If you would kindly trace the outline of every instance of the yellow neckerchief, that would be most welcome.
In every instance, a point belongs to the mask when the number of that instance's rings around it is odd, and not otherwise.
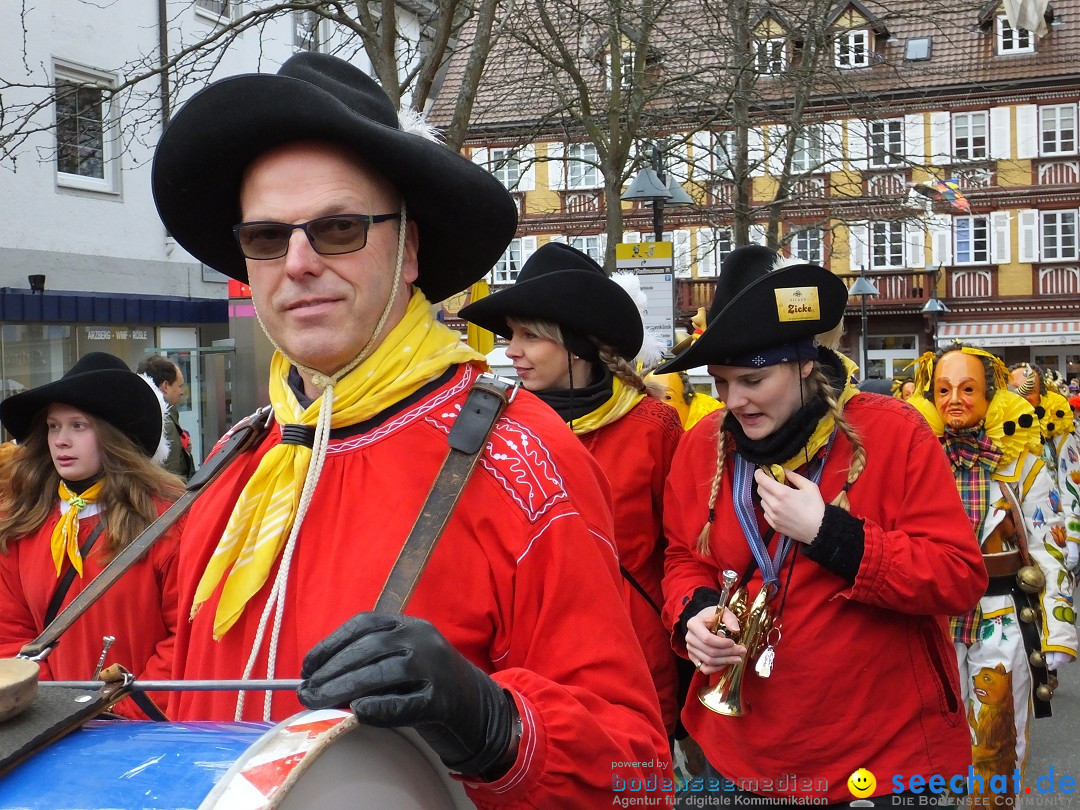
[[[781,466],[789,470],[796,470],[815,456],[818,451],[826,445],[833,433],[835,426],[835,419],[831,410],[821,418],[806,444],[791,458],[784,462]],[[837,396],[837,402],[841,412],[849,400],[859,392],[852,380],[854,375],[858,373],[858,367],[848,358],[838,352],[833,352],[840,360],[843,365],[845,374],[844,386]]]
[[[1006,388],[1007,371],[1000,359],[982,350],[971,347],[963,347],[963,353],[992,358],[996,390],[989,404],[983,423],[987,436],[1003,456],[991,477],[1008,482],[1018,480],[1022,465],[1013,463],[1025,452],[1030,452],[1037,456],[1041,454],[1041,434],[1034,410],[1026,399]],[[944,422],[934,402],[925,395],[930,392],[935,360],[933,352],[925,352],[916,362],[915,391],[908,402],[921,413],[939,438],[944,435]]]
[[[1065,397],[1055,391],[1048,391],[1041,396],[1040,404],[1044,411],[1040,424],[1042,436],[1046,438],[1051,438],[1074,432],[1075,426],[1071,407]],[[1058,411],[1062,412],[1061,416],[1056,415]]]
[[[263,586],[289,534],[312,453],[308,446],[293,444],[279,444],[266,453],[239,496],[222,537],[199,582],[192,606],[192,617],[213,593],[230,565],[215,616],[214,636],[217,640],[237,621],[249,599]],[[416,289],[400,322],[391,330],[371,355],[335,384],[330,428],[352,425],[376,415],[456,364],[474,361],[484,362],[485,358],[460,340],[460,335],[434,319],[424,294]],[[319,400],[302,409],[287,381],[290,362],[278,351],[271,362],[270,395],[277,423],[315,426],[321,409]]]
[[[612,376],[612,396],[603,404],[593,411],[578,419],[572,420],[571,427],[574,434],[580,436],[590,433],[621,418],[640,402],[646,395],[634,389],[623,382],[617,377]]]
[[[79,524],[79,512],[89,504],[95,502],[103,487],[104,481],[96,482],[79,495],[71,491],[62,479],[58,486],[58,496],[68,504],[69,508],[62,516],[52,532],[51,541],[52,555],[58,578],[61,574],[65,556],[69,558],[74,568],[81,578],[83,574],[83,560],[78,546]]]

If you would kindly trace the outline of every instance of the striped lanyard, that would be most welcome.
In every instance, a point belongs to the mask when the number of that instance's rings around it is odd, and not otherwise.
[[[734,456],[733,483],[734,507],[738,521],[759,568],[761,569],[765,586],[775,591],[778,587],[778,572],[795,542],[786,535],[780,535],[774,555],[771,559],[760,530],[752,498],[753,477],[756,466],[736,452]],[[819,483],[837,432],[835,427],[817,464],[811,462],[808,476],[815,484]]]

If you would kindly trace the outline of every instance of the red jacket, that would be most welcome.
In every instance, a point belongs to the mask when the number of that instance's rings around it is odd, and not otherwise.
[[[106,657],[106,666],[116,662],[143,679],[160,679],[170,677],[177,615],[176,568],[179,530],[177,526],[154,544],[147,557],[137,563],[65,633],[47,659],[40,664],[42,680],[89,680],[103,648],[103,635],[113,635],[116,640]],[[8,543],[8,554],[0,554],[0,657],[12,657],[44,630],[44,618],[58,582],[49,541],[60,516],[58,504],[37,532]],[[103,532],[85,559],[83,577],[75,576],[61,606],[69,604],[105,566],[102,554],[106,539]],[[80,547],[100,520],[97,515],[81,518],[79,528]],[[113,708],[117,713],[137,718],[144,717],[127,699]],[[159,513],[167,509],[168,503],[159,503]],[[163,703],[160,695],[152,696]]]
[[[524,726],[517,762],[501,781],[466,787],[478,807],[596,807],[611,805],[614,779],[671,778],[667,747],[646,666],[621,601],[607,494],[599,487],[597,467],[556,414],[528,392],[520,391],[497,425],[406,611],[431,621],[457,649],[515,695]],[[277,677],[298,677],[304,654],[354,614],[371,609],[447,452],[446,436],[477,372],[464,366],[450,380],[359,435],[332,441],[292,561],[277,660]],[[241,676],[277,566],[265,586],[251,601],[235,626],[217,643],[210,630],[221,588],[179,632],[175,675],[182,678],[235,678]],[[185,615],[206,562],[217,543],[238,494],[264,454],[281,440],[276,427],[256,450],[231,465],[192,509],[183,538],[180,575],[181,603]],[[236,693],[176,693],[169,714],[177,719],[233,719]],[[302,709],[293,693],[275,692],[272,717],[283,719]],[[245,719],[261,717],[263,693],[250,693],[245,705]],[[252,677],[266,675],[265,644]]]
[[[925,420],[908,405],[889,397],[859,393],[843,411],[864,444],[869,461],[850,491],[851,515],[864,521],[864,554],[853,585],[796,551],[782,614],[782,636],[776,647],[772,678],[762,679],[748,666],[741,694],[752,710],[738,719],[711,713],[695,697],[699,690],[717,679],[696,675],[683,714],[684,723],[720,773],[754,793],[776,796],[826,796],[830,804],[851,801],[847,779],[859,767],[876,775],[878,795],[892,791],[892,776],[967,774],[971,753],[955,657],[943,617],[966,611],[976,603],[988,583],[980,551],[958,496],[946,458]],[[718,587],[721,569],[747,570],[752,556],[732,508],[732,465],[725,464],[708,559],[694,552],[698,535],[707,518],[709,489],[716,466],[716,438],[722,414],[711,414],[681,441],[669,477],[665,505],[665,527],[669,543],[664,584],[666,622],[674,629],[685,604],[698,586]],[[828,504],[843,486],[851,458],[851,445],[840,431],[821,478],[821,493]],[[749,586],[752,598],[762,584],[757,570]],[[684,638],[675,638],[676,647],[685,654]]]
[[[646,397],[621,418],[593,432],[578,436],[605,473],[612,491],[616,543],[621,563],[659,607],[663,602],[662,586],[664,548],[662,520],[664,484],[678,443],[683,433],[677,410],[651,397]],[[627,590],[628,606],[657,690],[663,719],[669,736],[674,734],[678,707],[676,700],[677,676],[669,636],[658,611],[632,587]]]

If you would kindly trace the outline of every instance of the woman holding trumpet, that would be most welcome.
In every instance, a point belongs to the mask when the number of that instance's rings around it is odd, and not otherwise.
[[[683,795],[709,798],[711,807],[799,799],[845,806],[855,797],[883,807],[909,788],[912,776],[968,774],[970,751],[956,669],[944,617],[974,606],[987,584],[979,549],[935,437],[916,412],[891,397],[859,393],[852,382],[853,363],[813,339],[839,326],[848,294],[844,284],[828,270],[806,263],[783,263],[766,247],[748,246],[733,251],[724,263],[705,333],[690,349],[658,370],[658,374],[707,364],[728,410],[711,414],[680,443],[667,484],[664,523],[669,542],[664,582],[665,614],[676,648],[698,667],[682,719],[709,759],[705,779]]]

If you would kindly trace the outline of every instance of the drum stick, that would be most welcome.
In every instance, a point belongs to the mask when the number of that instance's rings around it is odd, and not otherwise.
[[[247,680],[233,679],[235,680],[134,680],[126,688],[132,691],[253,691],[295,690],[302,684],[302,679],[291,679]],[[87,681],[39,681],[39,688],[47,688],[51,687],[95,691],[107,686],[110,682],[95,680]]]

